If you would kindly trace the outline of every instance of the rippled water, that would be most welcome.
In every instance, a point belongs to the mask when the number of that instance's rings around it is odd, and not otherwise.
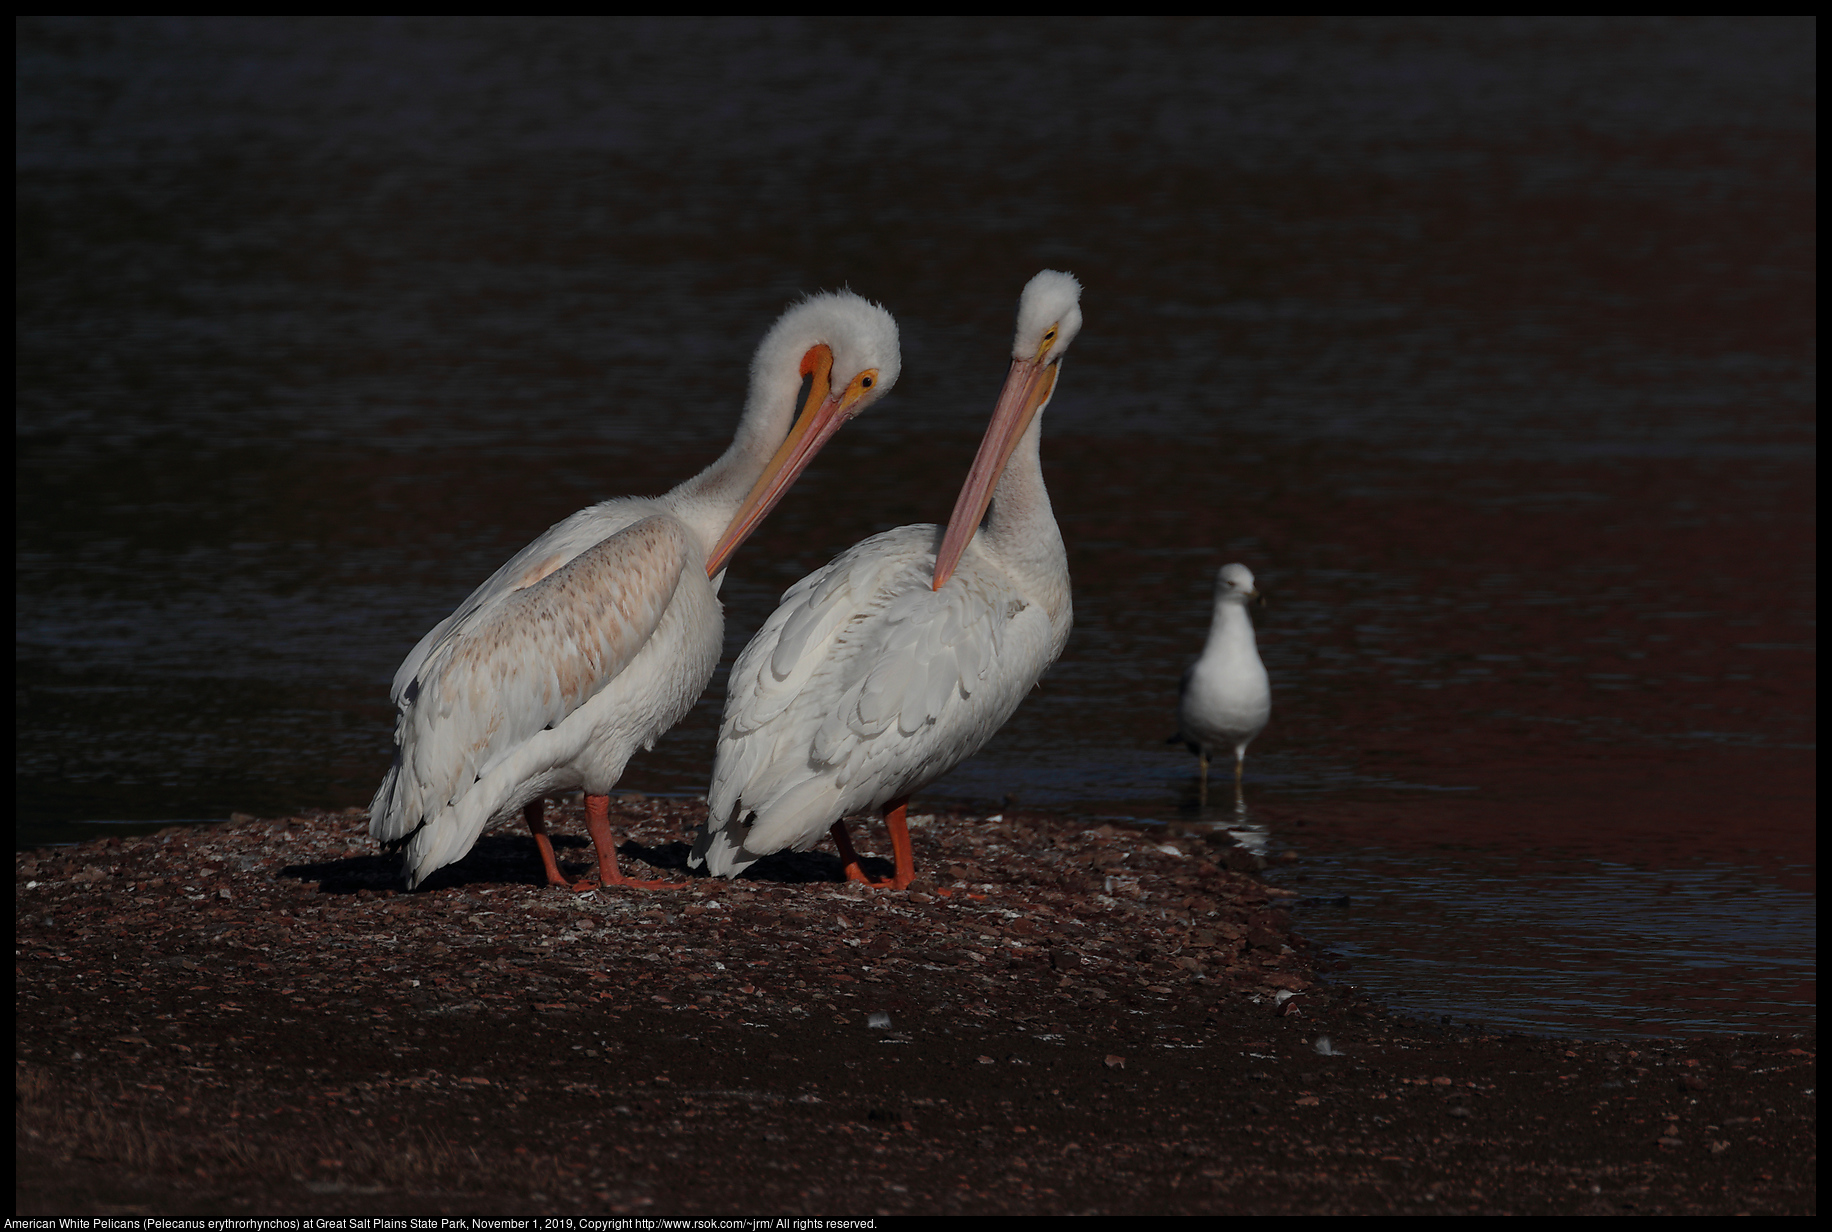
[[[596,498],[667,489],[728,440],[754,341],[793,295],[844,283],[887,304],[903,327],[906,374],[890,399],[842,434],[740,556],[724,591],[733,653],[791,581],[876,529],[945,517],[1001,378],[1017,289],[1046,264],[1083,278],[1087,323],[1047,418],[1045,467],[1075,573],[1077,628],[1063,659],[1004,733],[930,793],[1164,823],[1196,821],[1193,759],[1169,745],[1177,675],[1200,648],[1214,568],[1241,559],[1272,599],[1260,627],[1276,708],[1249,761],[1246,806],[1275,849],[1300,851],[1301,926],[1344,956],[1346,977],[1407,1008],[1557,1031],[1651,1032],[1800,1023],[1814,1016],[1814,26],[1781,22],[695,22],[29,21],[17,29],[17,797],[21,842],[71,837],[85,820],[196,818],[366,802],[388,757],[387,679],[414,640],[534,533]],[[702,792],[721,698],[710,694],[624,781],[640,790]]]

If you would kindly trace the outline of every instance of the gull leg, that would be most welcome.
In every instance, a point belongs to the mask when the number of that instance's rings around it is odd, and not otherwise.
[[[614,841],[608,818],[609,796],[586,794],[585,801],[587,826],[598,856],[601,888],[613,886],[648,889],[673,889],[686,888],[686,883],[630,879],[623,876],[618,865]],[[593,888],[588,883],[579,888],[588,889]]]
[[[1209,759],[1205,749],[1199,752],[1199,810],[1206,808],[1207,800],[1207,782],[1209,766]]]

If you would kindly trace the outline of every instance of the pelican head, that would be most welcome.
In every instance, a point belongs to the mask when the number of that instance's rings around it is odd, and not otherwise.
[[[707,576],[716,576],[736,550],[776,504],[825,443],[842,426],[890,390],[900,374],[901,361],[898,329],[889,311],[847,290],[813,295],[788,309],[764,337],[753,358],[750,395],[739,435],[747,443],[761,435],[781,443],[739,507],[707,562]],[[810,386],[800,414],[790,426],[796,395],[805,379]]]
[[[1081,328],[1082,318],[1079,301],[1082,288],[1077,279],[1065,272],[1046,270],[1034,276],[1027,284],[1021,296],[1012,354],[1015,361],[1028,360],[1039,365],[1052,364],[1060,360]]]
[[[940,590],[948,581],[980,524],[1008,460],[1034,418],[1050,401],[1063,356],[1081,328],[1080,283],[1070,274],[1046,269],[1029,280],[1021,296],[1011,366],[992,418],[955,507],[937,555],[933,589]]]

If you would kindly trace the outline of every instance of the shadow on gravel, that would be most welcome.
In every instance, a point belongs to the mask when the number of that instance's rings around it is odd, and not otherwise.
[[[433,872],[419,888],[425,891],[505,884],[544,885],[546,880],[538,852],[530,835],[485,835],[462,861]],[[386,853],[291,865],[278,870],[278,877],[316,884],[324,894],[342,895],[403,889],[398,855]],[[843,865],[836,854],[814,851],[781,853],[760,859],[737,880],[779,884],[844,883]],[[677,841],[649,846],[628,839],[616,849],[627,875],[649,876],[626,865],[636,860],[665,876],[705,879],[705,874],[688,866],[691,845]],[[556,833],[551,838],[562,874],[580,880],[596,877],[596,857],[587,838]],[[872,877],[889,877],[895,870],[890,860],[867,856],[861,864]]]

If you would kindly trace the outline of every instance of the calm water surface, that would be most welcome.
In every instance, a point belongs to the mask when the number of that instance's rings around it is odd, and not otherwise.
[[[1045,467],[1075,572],[1077,630],[1062,661],[996,741],[927,794],[1156,822],[1230,821],[1303,858],[1275,875],[1304,896],[1300,927],[1338,952],[1344,977],[1407,1009],[1555,1032],[1627,1034],[1805,1024],[1815,1011],[1814,25],[1781,22],[739,23],[72,21],[20,25],[16,52],[17,352],[16,792],[20,842],[66,841],[95,823],[365,804],[389,758],[388,678],[417,638],[533,534],[594,499],[666,489],[722,450],[737,416],[751,347],[791,297],[843,284],[886,303],[903,326],[906,372],[895,394],[839,437],[740,556],[724,590],[734,654],[789,583],[868,533],[945,517],[999,386],[1017,290],[1044,265],[1078,273],[1088,322],[1046,420]],[[1276,709],[1250,759],[1243,813],[1196,810],[1193,758],[1168,745],[1178,672],[1200,649],[1214,569],[1243,560],[1272,600],[1260,624]],[[645,791],[703,792],[722,697],[719,678],[695,712],[624,779]]]

